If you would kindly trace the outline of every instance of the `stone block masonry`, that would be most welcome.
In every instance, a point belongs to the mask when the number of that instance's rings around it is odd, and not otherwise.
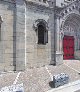
[[[1,70],[5,71],[9,71],[14,70],[13,63],[13,44],[14,44],[13,40],[14,26],[13,27],[14,23],[14,20],[15,14],[14,14],[16,10],[15,9],[15,3],[13,2],[10,1],[12,0],[2,0],[4,1],[0,0],[0,16],[1,16],[3,21],[1,25],[1,28],[0,35],[1,33],[0,37],[1,35],[0,46],[0,66],[3,66],[1,67],[0,67],[0,71],[3,71]]]

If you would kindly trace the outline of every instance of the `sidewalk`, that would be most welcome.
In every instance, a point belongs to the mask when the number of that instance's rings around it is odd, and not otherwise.
[[[0,88],[7,86],[10,86],[14,83],[19,84],[23,83],[25,91],[26,92],[48,92],[46,91],[54,89],[56,88],[52,88],[50,85],[50,81],[52,81],[53,74],[54,75],[61,73],[65,73],[68,74],[70,79],[69,81],[70,83],[75,81],[80,80],[80,61],[76,60],[70,60],[68,61],[64,61],[64,64],[57,66],[47,65],[43,67],[30,69],[26,69],[26,71],[20,73],[20,75],[17,71],[16,73],[11,72],[13,73],[8,73],[0,75]],[[15,80],[16,78],[16,82],[14,82]]]
[[[65,85],[51,90],[47,91],[48,92],[80,92],[80,80],[66,84]]]

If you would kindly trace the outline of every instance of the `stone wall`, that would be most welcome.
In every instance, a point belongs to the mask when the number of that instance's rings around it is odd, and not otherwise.
[[[0,16],[2,16],[3,21],[1,25],[1,33],[0,48],[0,71],[3,71],[1,70],[5,71],[9,71],[14,70],[13,63],[13,38],[14,26],[13,28],[14,24],[14,20],[13,22],[14,18],[15,14],[14,15],[15,8],[15,4],[13,3],[8,2],[8,0],[7,1],[3,0],[5,1],[0,0]]]
[[[43,66],[49,64],[50,64],[50,62],[54,56],[54,35],[54,11],[49,7],[48,3],[46,4],[29,2],[26,1],[26,3],[22,0],[16,0],[16,2],[11,2],[11,0],[3,0],[5,1],[0,1],[0,15],[2,16],[3,20],[1,27],[1,34],[0,51],[0,70],[8,71],[11,70],[25,70],[27,68],[38,67]],[[48,43],[45,45],[39,45],[38,42],[38,37],[37,32],[33,27],[34,22],[39,19],[41,19],[47,22],[45,23],[48,23]],[[26,35],[25,33],[26,31]],[[52,57],[51,55],[52,53]]]
[[[26,13],[27,18],[26,16],[26,29],[27,33],[26,40],[26,52],[27,56],[26,54],[27,59],[26,64],[27,62],[27,69],[28,67],[30,68],[43,66],[49,64],[50,64],[51,58],[51,32],[48,28],[48,43],[45,45],[39,45],[38,42],[38,36],[37,31],[39,30],[35,31],[35,29],[33,27],[34,22],[39,19],[41,19],[45,20],[48,24],[49,27],[49,19],[50,11],[49,7],[44,6],[40,5],[37,5],[33,3],[27,3],[26,7],[27,11],[26,9],[27,12]]]

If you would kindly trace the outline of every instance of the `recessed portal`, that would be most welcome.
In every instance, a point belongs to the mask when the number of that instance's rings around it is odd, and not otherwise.
[[[74,59],[74,36],[67,36],[65,35],[63,39],[63,50],[64,54],[63,55],[63,59]]]

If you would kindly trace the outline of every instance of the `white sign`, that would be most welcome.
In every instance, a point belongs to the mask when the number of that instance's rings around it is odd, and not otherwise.
[[[1,92],[24,92],[23,83],[21,84],[16,85],[18,84],[14,85],[12,85],[7,87],[7,86],[2,88],[0,91]]]

